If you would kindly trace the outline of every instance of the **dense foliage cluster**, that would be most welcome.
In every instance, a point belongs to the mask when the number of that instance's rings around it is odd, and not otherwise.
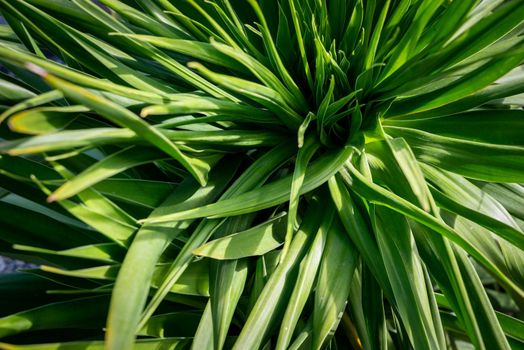
[[[0,25],[0,253],[36,264],[40,267],[0,277],[0,348],[7,349],[314,349],[522,349],[524,345],[524,137],[524,1],[518,0],[253,0],[0,0],[0,12],[6,24]]]

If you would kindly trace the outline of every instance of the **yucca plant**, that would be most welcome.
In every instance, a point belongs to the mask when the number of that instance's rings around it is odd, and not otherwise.
[[[518,0],[215,0],[0,0],[0,11],[5,23],[0,28],[0,129],[0,253],[36,264],[40,267],[0,277],[0,348],[7,349],[345,349],[524,349],[524,113],[524,1]]]

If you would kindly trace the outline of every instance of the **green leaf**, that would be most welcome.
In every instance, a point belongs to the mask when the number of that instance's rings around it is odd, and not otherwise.
[[[64,128],[75,119],[78,114],[77,113],[90,111],[83,106],[68,106],[66,107],[42,107],[23,111],[12,116],[9,120],[9,127],[14,131],[26,134],[44,134],[58,131]]]
[[[356,331],[361,344],[364,349],[387,349],[387,340],[386,317],[383,302],[383,293],[378,283],[367,268],[362,267],[361,277],[357,268],[355,272],[350,289],[349,302],[348,308],[352,311],[352,320],[355,325]]]
[[[98,328],[102,326],[106,311],[109,299],[108,295],[99,296],[77,299],[48,304],[43,306],[0,318],[0,338],[28,331],[52,329],[57,328]]]
[[[53,255],[76,258],[86,259],[109,263],[114,263],[120,260],[123,256],[123,251],[119,245],[112,243],[102,243],[98,244],[94,244],[63,250],[53,250],[21,245],[14,245],[15,249],[39,254],[37,253]]]
[[[143,225],[137,233],[132,242],[120,269],[113,291],[107,323],[107,330],[106,341],[109,349],[120,349],[129,347],[134,341],[136,329],[139,323],[141,313],[144,307],[153,276],[154,267],[160,256],[171,240],[188,228],[192,221],[174,221],[161,225],[153,225],[149,224]],[[206,187],[200,187],[193,181],[187,180],[180,186],[155,210],[150,215],[154,216],[197,206],[213,200],[218,196],[236,169],[224,166],[215,170],[216,174],[212,173],[210,179]],[[158,281],[160,289],[163,282]]]
[[[190,84],[210,94],[215,97],[223,97],[234,100],[235,98],[216,86],[203,79],[195,73],[176,60],[172,59],[164,53],[150,45],[142,43],[133,39],[124,37],[124,41],[147,57],[149,57],[173,73],[181,77]],[[98,6],[89,1],[83,0],[74,0],[74,3],[90,15],[92,19],[96,21],[110,32],[132,33],[131,29],[122,22],[117,20],[103,10]]]
[[[209,271],[207,261],[201,261],[190,264],[189,266],[180,277],[175,285],[172,287],[171,292],[180,294],[202,296],[209,296]],[[50,266],[42,265],[41,270],[55,274],[86,279],[111,280],[115,280],[118,274],[120,267],[119,265],[108,265],[76,270],[64,270]],[[163,263],[156,266],[152,276],[151,285],[153,287],[157,286],[165,273],[169,267],[169,263]]]
[[[387,129],[388,126],[406,128],[411,128],[442,136],[458,139],[462,139],[485,143],[493,143],[507,145],[523,145],[524,143],[521,132],[524,127],[524,112],[517,110],[477,110],[445,116],[415,119],[409,118],[388,119],[384,120],[384,125]]]
[[[54,133],[9,141],[0,142],[0,152],[15,155],[48,152],[79,147],[92,148],[109,144],[127,144],[136,142],[141,143],[141,138],[131,130],[116,128],[91,128],[80,130],[66,130]],[[201,153],[198,148],[208,144],[227,149],[228,145],[234,147],[273,146],[281,144],[281,134],[274,132],[234,130],[214,131],[184,131],[156,129],[164,137],[176,143],[178,148],[195,153]],[[202,159],[198,161],[205,163]]]
[[[392,106],[388,111],[389,116],[401,115],[422,112],[440,107],[447,104],[457,101],[478,91],[492,83],[503,76],[511,70],[519,65],[524,57],[524,50],[520,49],[507,57],[495,58],[486,63],[482,66],[454,81],[450,84],[437,90],[410,98],[402,99],[394,102]]]
[[[270,183],[258,189],[244,193],[229,199],[225,199],[210,205],[164,216],[160,216],[150,219],[143,220],[151,223],[204,217],[217,218],[243,214],[274,206],[284,202],[289,198],[290,192],[290,187],[292,180],[292,176],[288,176]],[[298,194],[304,194],[318,187],[324,183],[339,170],[348,157],[353,151],[350,147],[337,152],[332,152],[324,155],[312,164],[306,172],[304,183]]]
[[[185,94],[177,94],[171,96],[169,103],[157,105],[151,105],[144,108],[141,112],[141,116],[144,117],[151,115],[180,114],[213,112],[224,113],[230,116],[237,116],[232,120],[245,121],[249,121],[261,123],[277,123],[278,119],[267,111],[258,109],[246,104],[195,95]]]
[[[210,261],[210,301],[213,319],[214,348],[219,350],[223,348],[237,305],[244,289],[248,275],[248,267],[246,260]],[[251,218],[239,217],[232,220],[231,225],[242,227],[248,226]],[[223,225],[228,229],[228,225]]]
[[[440,0],[436,1],[432,0],[424,0],[417,3],[415,15],[406,31],[393,50],[393,51],[386,67],[382,73],[382,77],[385,78],[395,71],[413,56],[417,53],[416,49],[418,41],[431,18],[443,2]]]
[[[51,102],[62,98],[63,96],[61,92],[57,90],[51,90],[35,96],[25,100],[12,106],[4,111],[0,116],[0,123],[10,116],[16,113],[24,110]]]
[[[63,200],[75,195],[83,190],[92,186],[105,179],[122,172],[132,167],[164,159],[168,156],[154,149],[149,149],[141,150],[131,146],[115,153],[101,160],[84,170],[84,171],[68,181],[57,189],[51,195],[52,200]]]
[[[307,167],[311,159],[317,151],[319,147],[316,139],[308,138],[302,147],[298,151],[291,185],[289,203],[289,210],[287,220],[285,239],[282,253],[282,257],[286,254],[292,239],[292,237],[296,223],[297,214],[301,188],[303,185],[306,173]]]
[[[385,294],[392,297],[392,292],[385,268],[384,262],[379,252],[377,244],[373,238],[372,235],[363,215],[352,198],[341,177],[338,175],[331,178],[328,183],[332,200],[337,210],[340,219],[345,229],[358,250],[360,255],[367,265],[384,290]]]
[[[270,70],[257,60],[246,54],[239,49],[235,49],[226,45],[218,43],[213,43],[213,46],[220,52],[243,65],[267,87],[276,91],[279,95],[283,97],[287,104],[295,110],[303,112],[305,107],[303,98],[299,93],[298,98],[290,92]]]
[[[508,270],[507,274],[511,275],[516,283],[522,286],[524,282],[524,275],[521,269],[524,257],[518,248],[523,245],[522,239],[524,235],[512,217],[503,206],[488,195],[466,180],[456,175],[437,171],[427,166],[423,167],[427,177],[439,188],[433,190],[436,199],[440,206],[484,227],[505,240],[497,239],[487,232],[481,232],[473,227],[469,229],[468,235],[476,236],[476,244],[491,255],[495,256],[499,261],[498,265]],[[461,220],[457,219],[455,224],[459,224]],[[497,244],[493,245],[496,239]]]
[[[162,201],[172,192],[175,187],[173,183],[158,181],[153,181],[136,179],[112,178],[98,183],[93,187],[98,191],[116,199],[140,205],[152,209],[161,204]]]
[[[424,177],[416,159],[412,151],[404,139],[400,138],[386,140],[388,142],[375,142],[370,144],[368,148],[369,156],[368,158],[371,169],[380,177],[382,181],[387,181],[394,192],[401,194],[405,198],[418,205],[424,210],[429,212],[432,208],[432,204],[428,195],[429,190],[427,188]],[[397,180],[398,179],[405,179],[405,181]]]
[[[0,255],[39,265],[23,274],[0,276],[0,323],[7,323],[1,349],[232,349],[413,349],[470,348],[501,350],[522,348],[520,313],[524,308],[524,161],[522,129],[524,85],[523,0],[379,0],[176,1],[164,0],[0,0],[0,86],[0,122],[0,165]]]
[[[386,127],[386,132],[391,135],[404,137],[417,157],[421,161],[470,178],[493,182],[524,182],[524,148],[519,146],[510,146],[470,141],[441,136],[418,130],[393,127]]]
[[[206,164],[194,158],[190,158],[180,152],[180,151],[169,139],[155,128],[146,123],[137,116],[128,110],[108,100],[94,94],[82,88],[47,74],[43,72],[43,77],[49,84],[62,91],[65,96],[81,103],[93,110],[98,112],[109,120],[123,127],[129,128],[140,137],[143,138],[177,160],[198,180],[200,184],[205,184],[207,175],[208,168]]]
[[[24,345],[17,345],[4,343],[0,343],[0,347],[6,350],[75,350],[80,348],[87,350],[101,350],[105,349],[105,345],[103,341],[79,341],[75,342],[53,343],[46,344]],[[162,339],[148,339],[135,341],[133,348],[137,350],[177,350],[185,349],[190,341],[188,338],[164,338]]]
[[[166,313],[153,316],[150,320],[138,333],[140,335],[158,338],[173,337],[189,337],[193,335],[198,324],[199,319],[201,315],[200,312],[190,311],[179,311],[177,312]]]
[[[193,340],[191,345],[191,349],[212,349],[214,346],[215,335],[214,332],[214,326],[211,311],[211,304],[212,303],[208,302],[205,308]]]
[[[2,79],[0,79],[0,101],[4,103],[7,102],[17,102],[31,98],[32,98],[36,95],[34,93],[21,86],[17,85],[12,82]]]
[[[479,287],[479,281],[475,271],[470,268],[471,263],[459,252],[454,253],[450,244],[441,237],[436,236],[427,230],[422,230],[417,224],[411,223],[411,227],[424,256],[424,260],[430,267],[440,287],[454,302],[454,309],[458,310],[475,345],[487,344],[491,347],[504,348],[505,341],[501,336],[500,326],[492,320],[493,311],[485,294]],[[381,159],[387,164],[385,173],[390,177],[381,177],[389,187],[398,194],[403,196],[422,207],[426,203],[430,203],[427,209],[438,218],[440,217],[424,179],[423,173],[409,147],[402,139],[388,140],[388,145],[395,156],[397,162],[388,162],[387,160],[390,156],[382,150]],[[441,322],[433,297],[433,289],[426,283],[427,295],[436,332],[440,344],[444,344],[444,337],[442,333]],[[502,271],[506,271],[505,266],[501,266],[493,256],[477,245],[470,235],[468,240],[495,264]],[[473,310],[473,304],[482,305],[481,309]],[[458,233],[465,234],[459,228],[455,226]],[[486,333],[480,333],[480,329],[484,329]],[[459,266],[465,268],[459,271]],[[467,283],[470,288],[465,288]],[[412,196],[418,192],[418,196]]]
[[[320,227],[310,248],[306,255],[300,264],[299,271],[295,287],[293,290],[280,327],[279,336],[277,342],[276,349],[285,349],[289,346],[298,321],[314,285],[318,272],[325,243],[330,230],[333,217],[333,210],[325,214],[331,219],[325,221],[326,225]]]
[[[213,44],[195,41],[193,40],[175,39],[166,37],[125,33],[112,33],[115,35],[128,37],[151,44],[156,47],[169,50],[195,58],[213,64],[234,70],[241,71],[235,61],[226,55],[220,52]]]
[[[289,292],[293,284],[293,280],[288,277],[291,272],[297,268],[308,248],[310,244],[310,240],[308,236],[314,235],[322,221],[327,221],[326,217],[323,218],[319,215],[313,215],[314,212],[319,210],[319,201],[317,198],[316,203],[309,208],[309,215],[306,215],[301,227],[295,235],[287,255],[269,278],[249,315],[239,336],[233,347],[234,350],[244,349],[259,348],[267,336],[267,331],[271,325],[275,324],[280,316],[284,311],[283,305],[286,301],[286,296]]]
[[[339,223],[336,219],[330,229],[327,229],[327,237],[320,264],[314,300],[313,313],[313,326],[312,349],[320,349],[328,343],[339,323],[346,306],[348,296],[353,273],[356,267],[358,259],[358,253]]]
[[[342,172],[344,179],[358,194],[379,205],[388,207],[413,219],[449,239],[461,247],[482,264],[496,276],[516,290],[520,294],[524,295],[524,292],[512,281],[502,273],[500,269],[470,242],[440,220],[430,215],[398,196],[370,182],[366,179],[352,166],[347,166],[351,174]]]
[[[153,103],[162,103],[163,98],[157,94],[145,92],[107,81],[95,78],[87,74],[68,68],[64,65],[59,64],[52,61],[42,59],[28,53],[5,47],[0,47],[0,55],[3,59],[16,62],[20,65],[26,64],[27,62],[32,63],[44,69],[57,76],[83,86],[94,88],[114,93],[123,96],[141,101]]]
[[[478,183],[476,184],[483,192],[487,193],[496,200],[513,216],[520,219],[524,219],[524,207],[521,205],[524,194],[524,189],[522,185],[514,184],[504,184],[482,183]]]
[[[412,231],[421,242],[418,246],[421,255],[429,268],[432,272],[435,279],[450,301],[453,309],[459,315],[469,337],[477,347],[508,349],[507,343],[504,337],[500,326],[494,317],[494,310],[483,288],[482,283],[472,265],[469,257],[443,240],[432,239],[433,233],[415,223],[411,223]],[[465,232],[455,225],[457,232],[464,234]]]
[[[478,205],[476,209],[471,209],[471,204],[474,203],[470,201],[467,207],[464,203],[466,198],[460,199],[456,196],[457,191],[454,195],[448,196],[442,194],[436,190],[433,193],[439,206],[469,219],[492,231],[499,236],[514,244],[516,247],[520,247],[524,246],[524,233],[520,231],[514,222],[512,227],[511,224],[505,223],[493,218],[488,214],[485,214],[478,210],[479,207],[485,207],[481,209],[485,209],[489,206],[482,200],[477,201]]]
[[[279,74],[281,79],[294,96],[299,105],[305,106],[306,102],[301,91],[293,79],[284,65],[273,39],[264,14],[258,3],[254,0],[247,0],[252,7],[257,16],[260,21],[260,29],[265,46],[266,47],[269,59]]]
[[[184,34],[184,33],[170,26],[164,26],[158,25],[158,22],[153,18],[145,14],[144,12],[127,5],[119,1],[109,0],[102,0],[101,3],[107,6],[126,18],[132,23],[149,31],[157,35],[162,36],[177,37]]]
[[[215,219],[211,220],[203,220],[195,230],[193,234],[184,246],[182,250],[174,261],[168,273],[166,274],[162,283],[143,313],[141,324],[145,324],[159,305],[170,289],[193,258],[192,251],[200,246],[208,240],[214,232],[223,222],[222,220]],[[228,189],[222,196],[221,199],[227,199],[234,196],[239,193],[243,193],[259,186],[284,162],[289,158],[291,149],[286,144],[271,150],[266,153],[258,159],[246,170],[242,174]]]
[[[260,84],[236,77],[218,73],[212,71],[200,64],[192,61],[189,66],[197,70],[207,78],[221,86],[240,94],[244,95],[250,99],[266,107],[281,119],[282,123],[292,130],[296,129],[300,126],[302,119],[286,102],[281,94],[270,88]]]
[[[376,89],[382,89],[383,86],[401,86],[412,79],[426,76],[432,72],[439,71],[452,66],[473,54],[481,51],[501,38],[521,23],[523,19],[522,14],[522,4],[518,1],[513,0],[501,5],[495,3],[495,8],[488,8],[488,13],[481,17],[476,21],[472,21],[473,25],[463,31],[443,49],[434,54],[422,59],[415,55],[410,62],[399,69],[380,84]],[[492,65],[491,69],[496,70],[496,65]],[[479,81],[484,78],[478,77]]]
[[[376,207],[374,222],[377,236],[377,242],[386,267],[392,287],[395,300],[398,311],[414,347],[418,349],[444,349],[443,337],[438,335],[431,316],[430,300],[433,296],[427,294],[427,287],[423,274],[421,262],[414,246],[414,239],[406,221],[403,217],[389,209]]]
[[[381,38],[382,30],[390,5],[390,1],[386,1],[383,6],[381,13],[376,24],[370,41],[370,45],[369,52],[366,54],[365,69],[370,69],[374,63],[375,59],[376,52]],[[406,37],[410,34],[406,33]]]
[[[89,189],[82,194],[84,203],[81,204],[70,200],[63,200],[58,203],[72,215],[95,229],[112,241],[122,246],[127,246],[128,240],[136,230],[136,226],[134,226],[134,219],[130,218],[129,215],[104,197],[93,190]],[[31,179],[38,185],[42,191],[48,195],[51,193],[34,175]]]
[[[210,241],[194,250],[192,254],[220,260],[227,260],[238,259],[246,257],[263,255],[268,252],[279,247],[283,241],[283,229],[286,216],[282,213],[261,224],[244,231],[235,233]]]

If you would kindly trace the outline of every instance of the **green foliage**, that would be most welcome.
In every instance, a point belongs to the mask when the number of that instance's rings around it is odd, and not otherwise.
[[[39,264],[38,268],[0,277],[0,349],[363,349],[524,349],[524,2],[520,0],[186,0],[0,0],[0,13],[6,23],[0,26],[0,254]]]

